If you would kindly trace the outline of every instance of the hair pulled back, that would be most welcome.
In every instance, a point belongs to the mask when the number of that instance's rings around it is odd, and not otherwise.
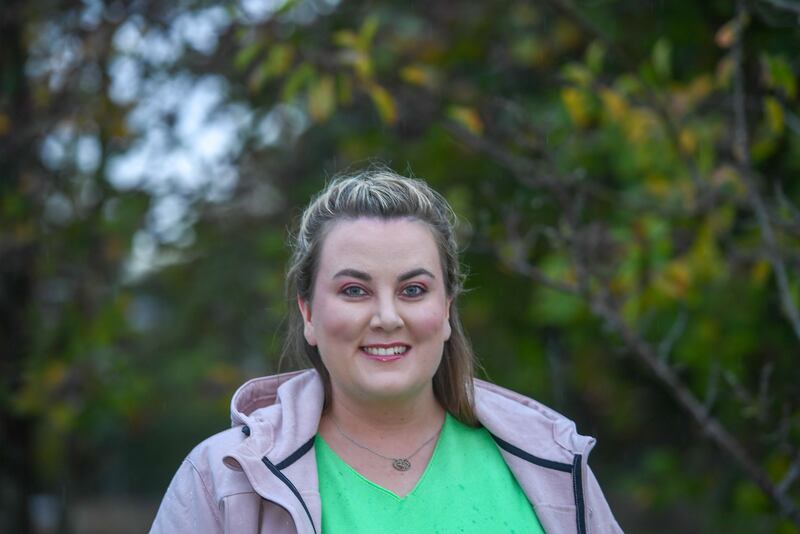
[[[287,296],[290,300],[287,335],[282,356],[289,359],[305,358],[319,373],[323,381],[325,394],[325,408],[329,406],[331,398],[330,377],[315,346],[308,344],[304,336],[303,317],[293,301],[298,297],[313,304],[313,289],[323,242],[332,224],[337,221],[367,217],[385,219],[411,218],[429,226],[438,248],[447,296],[451,299],[449,314],[451,337],[445,342],[441,363],[433,378],[433,388],[435,396],[442,407],[462,422],[471,425],[477,424],[473,407],[474,354],[459,319],[456,302],[463,289],[463,283],[454,231],[456,216],[445,198],[421,180],[402,176],[386,168],[376,167],[359,173],[335,177],[311,201],[302,214],[297,232],[291,243],[292,253],[287,278]]]

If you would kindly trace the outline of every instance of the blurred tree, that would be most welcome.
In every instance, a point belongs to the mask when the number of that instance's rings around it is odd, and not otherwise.
[[[34,239],[37,199],[25,171],[36,164],[32,138],[24,132],[14,133],[12,126],[26,124],[31,115],[31,99],[24,71],[26,57],[23,42],[24,23],[19,16],[23,2],[10,2],[0,21],[0,85],[4,89],[0,99],[0,177],[0,202],[0,226],[3,230],[0,240],[0,374],[2,382],[0,389],[0,402],[3,408],[0,417],[0,488],[0,522],[19,527],[23,532],[28,529],[26,506],[33,484],[33,464],[31,454],[33,434],[32,422],[29,417],[8,410],[11,398],[19,389],[22,370],[31,351],[33,288],[35,281],[36,248]]]
[[[462,229],[473,290],[463,300],[463,317],[491,378],[564,409],[602,442],[594,462],[626,528],[637,530],[797,530],[800,418],[795,359],[800,341],[798,294],[800,191],[792,178],[800,166],[796,49],[800,8],[784,1],[631,3],[490,1],[470,4],[392,2],[339,4],[330,0],[155,3],[86,1],[7,3],[2,12],[3,93],[0,120],[2,209],[0,322],[3,345],[3,441],[3,507],[23,531],[25,495],[61,486],[68,498],[91,492],[159,492],[190,445],[221,426],[231,390],[246,377],[275,371],[284,301],[285,228],[325,176],[375,158],[418,173],[444,192],[467,222]]]

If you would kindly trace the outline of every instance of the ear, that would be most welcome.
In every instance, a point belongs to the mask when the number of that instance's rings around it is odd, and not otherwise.
[[[447,298],[445,318],[444,319],[445,322],[444,327],[444,341],[448,341],[450,339],[452,332],[452,328],[450,322],[450,309],[453,301],[452,297]]]
[[[314,330],[314,327],[311,321],[311,307],[310,303],[298,296],[297,301],[298,307],[302,316],[304,325],[304,336],[309,345],[316,346],[317,342]]]

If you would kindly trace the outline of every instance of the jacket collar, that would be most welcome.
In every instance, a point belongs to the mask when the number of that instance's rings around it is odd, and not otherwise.
[[[316,371],[306,370],[250,380],[241,386],[234,395],[231,404],[231,419],[233,427],[241,425],[249,436],[224,457],[225,464],[232,469],[243,471],[256,492],[287,509],[292,516],[299,532],[315,533],[322,517],[315,458],[307,453],[317,431],[324,401],[323,385]],[[585,469],[587,455],[594,445],[594,438],[578,435],[574,423],[556,412],[533,400],[495,385],[475,379],[475,413],[479,421],[495,438],[508,465],[531,502],[535,504],[545,502],[557,507],[576,506],[579,526],[583,514],[582,494],[576,488]],[[561,528],[537,510],[547,531]],[[562,471],[561,475],[541,477],[543,470],[554,473]]]
[[[578,434],[573,422],[555,411],[532,399],[496,385],[477,379],[475,379],[475,409],[478,420],[493,436],[511,444],[537,457],[560,462],[572,462],[576,454],[587,456],[596,443],[594,438]]]
[[[253,379],[240,386],[231,400],[231,426],[245,425],[254,439],[245,440],[250,450],[280,461],[290,455],[316,434],[324,400],[323,385],[315,370],[304,370]],[[557,461],[571,462],[575,454],[588,455],[595,443],[594,439],[577,433],[574,423],[555,411],[529,398],[496,385],[475,379],[475,407],[478,420],[494,435],[536,456]]]
[[[262,497],[278,504],[290,513],[299,533],[317,534],[317,527],[321,521],[321,504],[319,496],[316,463],[313,455],[297,454],[305,448],[306,452],[317,431],[324,400],[323,385],[315,371],[301,371],[250,380],[241,386],[232,397],[231,410],[232,427],[241,425],[247,437],[222,459],[230,469],[243,471],[254,490]]]

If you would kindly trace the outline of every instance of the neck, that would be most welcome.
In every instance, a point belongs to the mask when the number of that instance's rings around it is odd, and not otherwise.
[[[403,435],[413,442],[421,435],[426,436],[440,428],[445,413],[433,394],[433,390],[431,388],[412,398],[385,400],[381,402],[352,399],[345,395],[334,392],[328,416],[336,420],[340,426],[354,436],[364,435],[387,439]]]

